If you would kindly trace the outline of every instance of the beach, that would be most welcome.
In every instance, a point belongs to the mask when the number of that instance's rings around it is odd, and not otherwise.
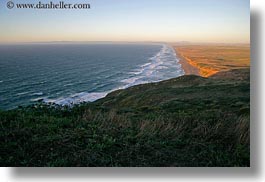
[[[185,72],[186,75],[195,74],[204,77],[209,77],[219,72],[228,71],[234,69],[242,69],[250,67],[250,49],[249,45],[216,45],[210,44],[208,45],[182,45],[174,46],[177,55],[180,59],[180,63]]]
[[[199,69],[194,66],[190,64],[189,63],[181,54],[180,55],[174,46],[174,49],[178,58],[179,58],[179,63],[181,64],[183,71],[184,69],[185,75],[200,75],[199,73]]]

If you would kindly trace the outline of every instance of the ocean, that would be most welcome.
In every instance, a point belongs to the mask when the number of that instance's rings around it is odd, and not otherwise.
[[[171,46],[164,44],[114,44],[108,43],[74,44],[52,43],[50,44],[38,44],[0,45],[0,109],[6,110],[15,108],[19,106],[25,106],[39,102],[52,103],[63,105],[71,105],[86,102],[91,102],[106,96],[108,93],[118,89],[123,89],[132,86],[145,83],[156,82],[183,75],[184,73],[174,50]]]

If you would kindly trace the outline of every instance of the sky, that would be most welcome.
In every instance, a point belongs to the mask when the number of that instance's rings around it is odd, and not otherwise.
[[[132,42],[145,41],[168,42],[177,42],[181,41],[213,43],[250,43],[250,9],[249,0],[64,0],[65,3],[89,3],[92,9],[70,10],[51,10],[9,9],[5,6],[8,0],[1,0],[0,5],[0,43],[35,42],[64,41],[128,41]],[[39,2],[38,0],[13,0],[14,3],[33,3]],[[43,4],[52,1],[57,4],[60,0],[40,0]]]

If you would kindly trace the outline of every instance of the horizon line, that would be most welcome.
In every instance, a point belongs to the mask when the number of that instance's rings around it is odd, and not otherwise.
[[[11,44],[48,44],[65,43],[102,43],[158,43],[175,44],[212,44],[235,45],[249,45],[252,43],[248,42],[230,42],[232,43],[224,42],[202,42],[184,41],[33,41],[31,42],[0,42],[0,45]]]

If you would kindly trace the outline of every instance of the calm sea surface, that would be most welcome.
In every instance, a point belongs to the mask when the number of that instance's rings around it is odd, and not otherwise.
[[[21,105],[23,106],[40,102],[47,102],[65,105],[77,104],[81,102],[94,101],[105,96],[112,91],[129,87],[134,85],[151,82],[155,82],[183,75],[184,73],[172,47],[162,44],[28,44],[24,45],[0,45],[0,109],[11,109]]]

